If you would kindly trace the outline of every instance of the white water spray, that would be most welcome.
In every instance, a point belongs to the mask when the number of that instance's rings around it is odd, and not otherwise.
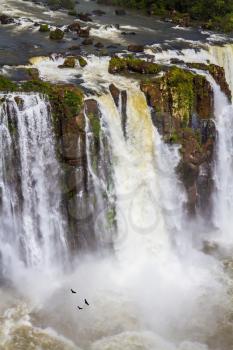
[[[61,194],[59,180],[59,166],[56,158],[54,141],[52,131],[50,109],[49,104],[38,95],[1,95],[2,103],[0,109],[0,182],[1,196],[0,227],[1,257],[4,273],[9,278],[11,274],[17,273],[19,267],[24,265],[28,268],[37,268],[43,271],[49,271],[54,265],[66,260],[65,223],[61,211]]]

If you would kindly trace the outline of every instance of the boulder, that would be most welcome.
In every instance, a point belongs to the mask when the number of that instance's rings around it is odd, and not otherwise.
[[[105,48],[104,47],[104,45],[100,42],[99,42],[94,45],[94,46],[99,49]]]
[[[79,63],[80,67],[82,67],[82,68],[86,66],[87,65],[87,61],[81,56],[78,56],[77,59]]]
[[[76,63],[75,57],[67,57],[64,61],[63,65],[57,66],[60,68],[74,68]]]
[[[91,15],[92,14],[86,13],[80,13],[76,16],[82,21],[87,22],[92,22]]]
[[[15,23],[15,22],[14,18],[4,14],[0,15],[0,23],[4,25],[11,24],[11,23]]]
[[[129,45],[127,49],[128,49],[128,51],[137,53],[144,52],[144,46],[142,45]]]
[[[62,40],[64,37],[64,33],[61,29],[57,28],[54,30],[50,31],[50,39],[53,40]]]
[[[115,14],[119,16],[121,16],[126,15],[126,11],[123,9],[117,9],[116,11],[115,9]]]
[[[78,32],[79,34],[81,27],[79,22],[73,22],[72,24],[68,25],[67,29],[70,31],[74,32]]]
[[[78,31],[79,37],[85,38],[88,38],[90,33],[90,28],[81,28],[79,32]]]
[[[93,15],[100,16],[104,15],[107,13],[104,11],[100,10],[96,9],[98,10],[93,10],[92,13]]]
[[[87,38],[83,40],[82,45],[88,46],[89,45],[93,45],[93,41],[94,42],[92,38]]]

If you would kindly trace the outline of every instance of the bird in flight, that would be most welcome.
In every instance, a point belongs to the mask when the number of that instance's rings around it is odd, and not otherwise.
[[[81,310],[84,308],[78,306],[78,309]]]
[[[76,294],[77,292],[72,289],[71,288],[71,293]]]
[[[85,304],[89,306],[89,304],[85,298]]]

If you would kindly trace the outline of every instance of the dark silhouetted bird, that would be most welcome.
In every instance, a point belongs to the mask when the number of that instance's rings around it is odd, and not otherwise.
[[[78,309],[81,310],[84,308],[78,306]]]
[[[85,298],[85,304],[89,306],[89,304]]]
[[[74,294],[78,293],[72,289],[71,288],[71,292]]]

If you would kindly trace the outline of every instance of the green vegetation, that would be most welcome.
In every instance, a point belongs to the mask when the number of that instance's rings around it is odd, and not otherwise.
[[[79,62],[80,67],[82,67],[82,68],[86,66],[87,65],[87,61],[81,56],[78,56],[77,58]]]
[[[54,84],[37,79],[32,80],[25,82],[21,84],[17,84],[11,81],[4,76],[0,76],[0,91],[7,92],[35,92],[40,93],[48,97],[51,104],[53,116],[54,125],[56,133],[59,133],[59,121],[63,118],[68,119],[76,117],[79,114],[83,107],[84,101],[84,97],[83,93],[79,88],[72,85],[66,85]],[[95,132],[98,132],[97,125],[94,120],[94,128]]]
[[[1,75],[0,76],[0,91],[7,92],[12,92],[17,90],[17,84],[16,84],[9,79]]]
[[[142,10],[158,16],[167,17],[171,17],[175,22],[188,25],[190,19],[193,21],[201,22],[206,29],[215,29],[227,32],[233,31],[233,0],[160,0],[127,0],[129,1],[121,0],[98,0],[98,2],[129,7]],[[187,19],[187,15],[189,19]]]
[[[56,30],[50,31],[50,39],[55,40],[62,40],[64,36],[64,32],[60,29],[58,28],[54,29]]]
[[[188,71],[186,71],[177,67],[172,67],[167,74],[167,85],[171,92],[173,100],[173,113],[179,115],[182,120],[183,126],[187,126],[189,121],[190,114],[192,110],[194,103],[194,88],[193,84],[194,74]]]
[[[50,30],[50,29],[48,25],[49,24],[41,24],[39,30],[41,32],[49,32]]]
[[[119,73],[123,73],[132,72],[142,74],[157,74],[162,71],[162,66],[158,64],[145,61],[138,58],[136,58],[131,55],[125,58],[116,57],[112,57],[109,63],[109,72],[113,74]]]
[[[93,113],[89,113],[88,116],[90,121],[90,125],[94,136],[96,139],[99,139],[99,135],[101,130],[100,120],[98,116],[95,116]]]

